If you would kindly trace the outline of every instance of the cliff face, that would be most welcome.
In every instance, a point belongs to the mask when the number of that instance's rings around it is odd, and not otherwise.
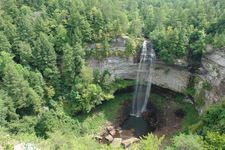
[[[196,94],[194,95],[195,101],[203,99],[203,103],[202,106],[198,107],[200,112],[202,112],[207,106],[212,104],[214,103],[218,103],[220,100],[225,98],[225,47],[224,47],[220,50],[213,50],[209,45],[206,50],[210,53],[204,56],[201,61],[202,61],[202,67],[198,69],[197,73],[193,75],[199,79],[195,84]]]
[[[180,93],[184,93],[184,91],[186,88],[188,84],[191,73],[184,69],[179,69],[171,67],[166,65],[161,62],[157,62],[154,66],[154,71],[152,81],[152,83],[161,87],[173,90]],[[93,58],[86,61],[87,65],[93,69],[94,71],[98,68],[102,71],[107,70],[112,74],[112,78],[117,78],[130,79],[135,80],[136,78],[139,63],[132,63],[134,62],[133,58],[121,58],[118,56],[110,56],[112,57],[105,58],[102,60],[97,60]],[[147,64],[146,67],[150,67]]]
[[[152,83],[158,86],[172,90],[176,92],[183,93],[188,89],[188,84],[189,86],[193,79],[194,78],[198,80],[193,83],[193,88],[195,88],[195,94],[191,95],[193,98],[200,113],[207,106],[213,103],[217,103],[219,101],[224,98],[225,92],[225,50],[215,51],[212,48],[208,47],[210,50],[210,54],[206,55],[202,58],[202,67],[197,70],[196,73],[190,73],[187,68],[179,65],[169,66],[165,64],[160,61],[156,61],[154,67],[154,72],[152,80]],[[100,60],[93,58],[86,60],[86,65],[90,67],[94,70],[99,69],[102,71],[107,70],[112,74],[112,79],[117,78],[130,79],[135,80],[136,78],[139,63],[135,63],[135,59],[133,57],[125,58],[118,56],[109,56],[111,57],[104,58]],[[126,40],[128,39],[127,37],[123,38],[123,37],[114,41],[114,43],[110,44],[110,48],[109,51],[113,51],[118,50],[124,52]],[[93,47],[93,45],[90,46]]]

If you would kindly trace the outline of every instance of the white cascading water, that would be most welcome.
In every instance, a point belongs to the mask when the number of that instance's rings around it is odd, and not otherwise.
[[[153,46],[150,46],[150,50],[147,49],[147,44],[148,46],[149,41],[145,40],[143,43],[142,52],[141,51],[140,61],[137,73],[135,90],[133,98],[133,102],[131,114],[133,116],[140,117],[142,113],[143,112],[147,109],[146,108],[150,94],[151,86],[153,71],[154,71],[153,66],[155,58],[155,53],[152,47]]]

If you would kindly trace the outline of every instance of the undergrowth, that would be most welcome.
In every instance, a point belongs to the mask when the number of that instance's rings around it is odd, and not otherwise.
[[[121,107],[124,102],[125,101],[132,98],[133,94],[134,93],[125,93],[127,94],[122,94],[117,96],[113,99],[112,100],[103,102],[103,104],[98,106],[97,108],[90,113],[88,114],[83,114],[76,116],[76,117],[83,126],[89,130],[85,131],[88,133],[86,134],[95,134],[99,133],[102,127],[105,123],[110,122],[114,122],[116,121],[116,117],[119,115]]]

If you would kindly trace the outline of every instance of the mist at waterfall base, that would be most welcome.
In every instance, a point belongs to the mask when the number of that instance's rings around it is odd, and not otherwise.
[[[155,58],[155,53],[151,45],[150,41],[145,40],[143,43],[142,50],[140,57],[140,61],[139,66],[137,72],[136,82],[134,94],[133,99],[133,103],[131,112],[130,116],[140,117],[143,112],[146,111],[146,108],[150,94],[152,78],[153,71],[154,71],[153,67]]]

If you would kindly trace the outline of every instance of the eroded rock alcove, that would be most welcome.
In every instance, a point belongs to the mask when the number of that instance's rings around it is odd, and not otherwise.
[[[209,54],[204,55],[201,61],[201,67],[194,71],[190,72],[188,68],[188,64],[179,59],[175,65],[168,65],[159,60],[157,60],[154,66],[154,72],[153,76],[152,83],[160,87],[164,88],[169,89],[176,92],[186,94],[190,97],[200,113],[210,104],[219,102],[223,98],[225,97],[223,93],[224,89],[223,82],[225,79],[225,46],[220,50],[214,50],[209,44],[206,50]],[[132,56],[127,58],[118,56],[109,56],[111,57],[106,57],[99,60],[93,57],[87,60],[86,61],[86,65],[92,68],[93,70],[100,69],[100,71],[108,70],[112,74],[111,79],[118,78],[127,79],[131,80],[135,80],[136,78],[138,63],[136,63],[136,56]],[[126,36],[117,39],[112,43],[110,45],[109,51],[115,51],[115,50],[124,52],[126,48],[126,41],[130,38]],[[197,78],[197,82],[191,85],[194,89],[195,93],[191,94],[187,94],[188,91],[193,78]],[[209,84],[211,88],[204,88],[205,84]],[[89,50],[95,46],[96,45],[90,45]]]

